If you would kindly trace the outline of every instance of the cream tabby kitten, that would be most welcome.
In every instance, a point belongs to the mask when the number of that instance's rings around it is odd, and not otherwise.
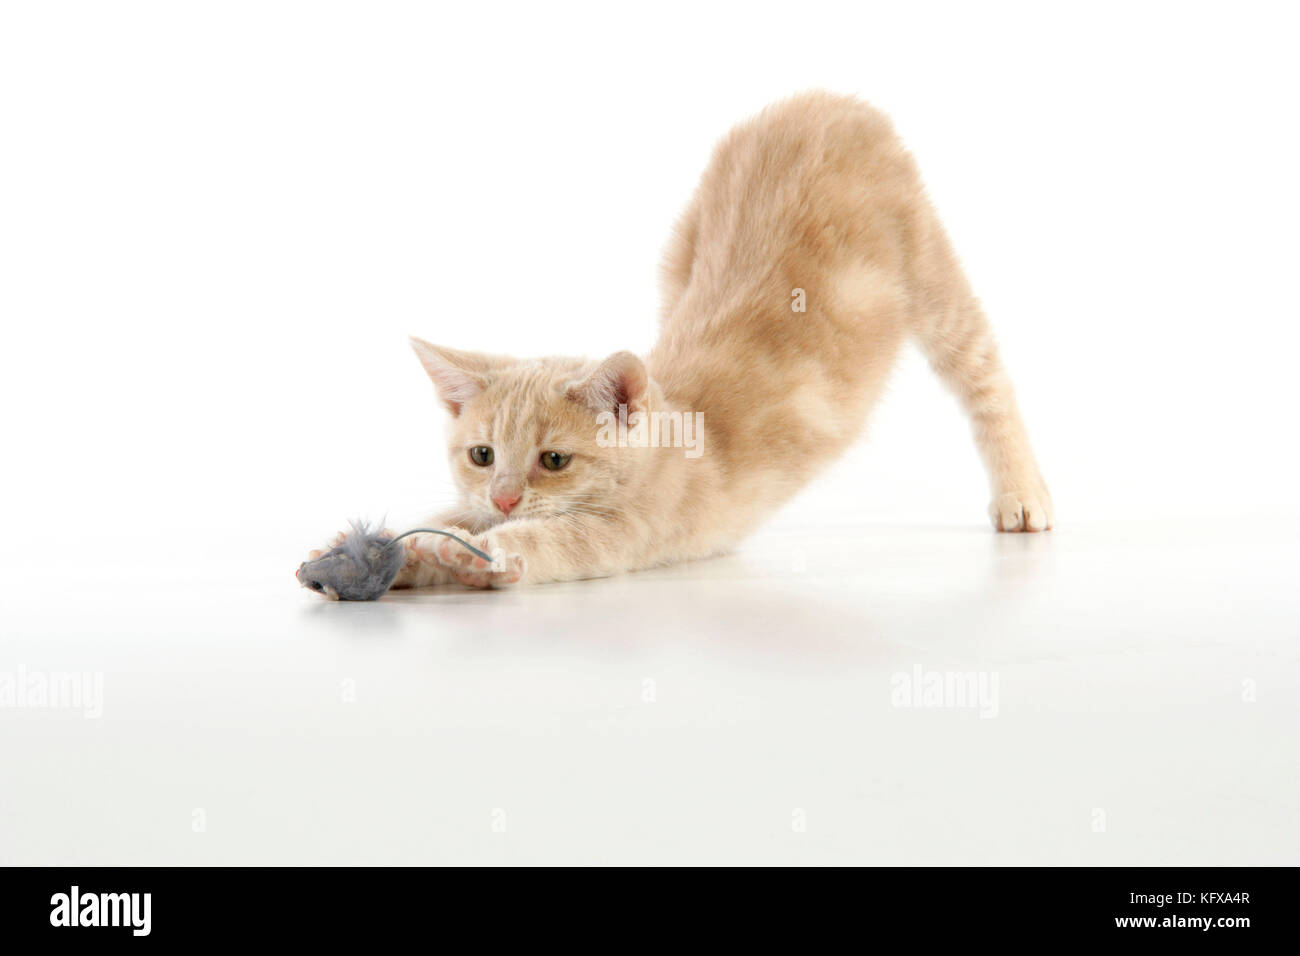
[[[846,447],[860,432],[905,339],[915,340],[968,411],[992,485],[992,521],[1000,532],[1039,531],[1053,527],[1052,506],[988,325],[922,187],[916,168],[883,114],[851,98],[814,92],[775,105],[726,136],[678,225],[663,264],[662,335],[646,359],[621,351],[599,362],[573,358],[522,359],[460,351],[413,339],[415,350],[451,417],[449,459],[464,502],[458,511],[429,519],[497,557],[490,565],[446,537],[410,537],[397,588],[456,582],[477,588],[587,578],[724,553],[801,488],[829,460],[825,450]],[[695,449],[683,447],[678,429],[699,421]]]

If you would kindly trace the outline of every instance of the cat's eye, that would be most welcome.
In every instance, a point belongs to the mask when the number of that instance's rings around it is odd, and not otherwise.
[[[474,464],[485,467],[491,465],[494,459],[493,448],[486,446],[475,446],[469,449],[469,457]]]
[[[563,469],[569,462],[572,456],[552,451],[548,451],[541,454],[540,459],[542,466],[548,470],[557,471]]]

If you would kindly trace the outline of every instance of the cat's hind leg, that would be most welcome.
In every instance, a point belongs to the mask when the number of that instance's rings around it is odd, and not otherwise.
[[[987,318],[962,281],[962,288],[952,301],[919,314],[913,324],[914,336],[940,379],[955,393],[972,422],[976,442],[989,476],[992,493],[989,513],[996,530],[1007,532],[1033,532],[1051,529],[1055,520],[1051,496],[1041,475],[1016,400],[1012,383],[999,355]]]

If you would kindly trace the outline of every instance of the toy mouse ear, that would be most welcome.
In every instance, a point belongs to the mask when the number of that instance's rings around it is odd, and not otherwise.
[[[466,405],[476,397],[487,387],[489,370],[505,361],[496,357],[437,346],[415,337],[409,337],[412,347],[425,370],[433,382],[439,398],[454,418],[458,417]]]
[[[643,403],[648,389],[648,374],[640,358],[630,352],[622,351],[613,354],[602,362],[586,377],[569,385],[566,394],[571,399],[577,401],[598,412],[608,411],[617,413],[621,404],[633,409]]]

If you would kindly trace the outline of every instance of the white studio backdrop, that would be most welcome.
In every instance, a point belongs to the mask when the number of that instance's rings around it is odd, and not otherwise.
[[[1295,9],[1283,4],[657,4],[652,6],[122,2],[0,5],[0,369],[6,450],[3,489],[11,524],[45,561],[65,552],[67,542],[136,536],[179,554],[196,543],[270,531],[286,568],[350,514],[414,513],[446,494],[439,412],[404,336],[525,355],[646,350],[655,338],[658,253],[720,135],[770,101],[815,86],[860,95],[888,111],[912,149],[998,332],[1064,526],[1094,520],[1260,521],[1296,509],[1297,200]],[[832,522],[848,509],[882,523],[982,523],[986,488],[962,415],[913,353],[899,371],[863,442],[787,513]]]

